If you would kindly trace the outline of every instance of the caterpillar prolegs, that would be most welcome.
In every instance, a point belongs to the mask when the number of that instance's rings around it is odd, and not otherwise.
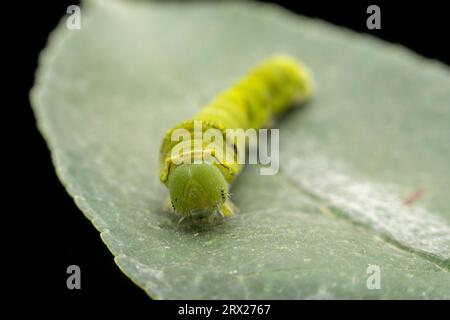
[[[306,101],[312,94],[312,81],[308,70],[294,58],[286,55],[276,55],[259,64],[230,88],[220,94],[191,118],[180,123],[166,132],[160,150],[160,166],[159,173],[161,181],[168,187],[170,196],[167,205],[184,218],[188,217],[204,221],[212,222],[217,217],[228,217],[233,215],[237,210],[230,200],[229,188],[234,179],[241,171],[243,166],[237,160],[237,150],[241,150],[240,140],[226,140],[226,129],[258,129],[263,128],[293,105]],[[207,133],[214,129],[225,143],[219,144],[217,139],[207,141],[202,135]],[[231,157],[224,157],[229,155],[230,150],[234,151]],[[200,137],[197,133],[200,126]],[[180,129],[184,134],[180,135]]]

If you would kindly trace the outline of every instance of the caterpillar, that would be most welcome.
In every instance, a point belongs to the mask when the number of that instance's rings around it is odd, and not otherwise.
[[[241,171],[243,166],[235,161],[229,161],[216,157],[222,151],[222,146],[213,143],[208,145],[197,137],[190,136],[180,141],[174,138],[174,133],[181,128],[186,132],[193,133],[196,125],[200,124],[202,133],[209,129],[217,130],[225,139],[226,129],[246,129],[250,128],[259,129],[266,126],[292,106],[309,99],[313,92],[311,75],[304,65],[294,58],[283,54],[277,54],[263,61],[232,86],[220,94],[191,118],[183,121],[167,131],[163,139],[160,150],[159,178],[169,190],[169,197],[164,206],[170,208],[181,216],[181,220],[188,217],[197,220],[211,222],[218,218],[232,217],[238,210],[230,199],[230,185]],[[190,161],[180,162],[179,156],[172,151],[181,146],[185,146],[181,155],[190,160],[195,157],[203,159],[207,154],[215,160],[211,162],[194,162]],[[233,140],[225,145],[236,151],[238,141]]]

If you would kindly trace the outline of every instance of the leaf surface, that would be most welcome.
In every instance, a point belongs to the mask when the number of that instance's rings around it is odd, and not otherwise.
[[[52,35],[42,56],[31,98],[40,129],[49,144],[58,175],[80,208],[98,230],[122,271],[154,299],[241,299],[450,298],[450,74],[447,66],[420,57],[403,48],[318,21],[288,13],[277,7],[247,3],[208,3],[174,4],[94,1],[83,4],[81,30],[67,30],[64,20]],[[208,229],[178,227],[170,215],[160,210],[168,190],[159,182],[157,173],[159,145],[166,129],[191,115],[262,59],[279,51],[298,57],[313,71],[317,89],[316,97],[307,106],[291,112],[276,125],[280,128],[280,172],[273,176],[260,176],[258,166],[247,166],[232,188],[232,198],[242,212],[234,218]],[[371,290],[367,287],[369,264],[381,267],[381,289]]]

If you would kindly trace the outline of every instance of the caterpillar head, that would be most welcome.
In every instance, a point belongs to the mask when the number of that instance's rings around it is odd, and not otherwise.
[[[203,163],[201,164],[182,164],[176,167],[170,174],[168,184],[170,196],[173,208],[179,213],[185,216],[190,216],[196,219],[207,219],[216,213],[225,201],[228,193],[228,184],[221,172],[215,165]]]

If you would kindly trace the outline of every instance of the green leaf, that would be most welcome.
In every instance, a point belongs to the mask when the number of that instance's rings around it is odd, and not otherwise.
[[[100,232],[120,268],[153,298],[165,299],[238,298],[304,299],[325,298],[450,298],[450,74],[447,66],[420,57],[403,48],[318,21],[288,13],[277,7],[247,3],[173,3],[111,2],[85,2],[81,30],[67,30],[64,20],[52,35],[42,57],[31,99],[39,126],[49,145],[58,175],[80,208]],[[281,171],[276,176],[260,176],[258,167],[248,165],[232,187],[233,199],[242,212],[225,223],[206,229],[182,228],[160,208],[168,192],[158,179],[157,171],[159,146],[165,130],[189,116],[259,61],[276,52],[283,52],[298,57],[313,71],[317,88],[316,98],[305,107],[292,112],[280,122]],[[381,289],[371,290],[367,287],[369,265],[380,266]]]

